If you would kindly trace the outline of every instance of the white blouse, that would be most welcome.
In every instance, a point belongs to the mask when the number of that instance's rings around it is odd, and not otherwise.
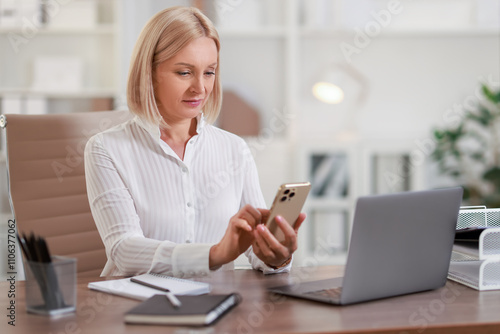
[[[245,141],[235,135],[205,123],[202,114],[198,118],[197,134],[187,142],[183,161],[160,137],[160,130],[137,117],[94,136],[88,141],[85,151],[85,171],[89,201],[94,220],[105,246],[108,260],[101,275],[134,275],[146,272],[154,272],[180,277],[209,274],[209,249],[222,239],[230,219],[243,205],[250,204],[257,208],[265,208],[265,202],[260,189],[257,171],[253,158]],[[275,271],[257,258],[250,247],[246,254],[253,268],[269,273],[289,271],[290,265]],[[228,269],[235,267],[232,263],[222,267]]]

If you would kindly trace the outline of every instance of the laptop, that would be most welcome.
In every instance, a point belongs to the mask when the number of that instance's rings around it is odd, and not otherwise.
[[[351,236],[344,276],[318,281],[313,281],[269,288],[268,290],[275,293],[337,305],[346,305],[440,288],[445,285],[449,268],[457,221],[463,193],[463,188],[452,188],[360,197],[356,203]]]

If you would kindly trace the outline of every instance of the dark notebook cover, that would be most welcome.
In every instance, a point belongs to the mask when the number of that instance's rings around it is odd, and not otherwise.
[[[489,227],[467,227],[469,228],[465,228],[457,230],[455,234],[455,243],[462,244],[470,245],[473,246],[473,245],[478,246],[479,241],[481,233]]]
[[[177,296],[182,304],[179,308],[175,308],[164,295],[155,295],[125,313],[124,319],[126,323],[147,324],[178,325],[208,325],[214,322],[241,301],[241,296],[235,292],[231,294],[218,295],[182,296]]]

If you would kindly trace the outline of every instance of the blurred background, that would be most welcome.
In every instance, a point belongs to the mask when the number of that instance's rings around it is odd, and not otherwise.
[[[305,208],[309,216],[300,233],[301,243],[296,261],[303,266],[345,262],[353,205],[358,196],[459,185],[466,187],[466,204],[500,205],[500,168],[497,118],[500,113],[500,0],[216,0],[171,1],[161,0],[0,0],[0,113],[62,113],[126,108],[125,91],[129,62],[133,46],[143,26],[150,17],[164,8],[176,5],[197,6],[216,23],[221,39],[221,75],[224,88],[224,104],[217,126],[245,137],[256,159],[264,195],[269,206],[280,183],[310,180],[313,186]],[[0,190],[1,227],[4,234],[10,211],[5,164],[5,149],[2,143]],[[4,265],[5,256],[0,256],[0,265]]]

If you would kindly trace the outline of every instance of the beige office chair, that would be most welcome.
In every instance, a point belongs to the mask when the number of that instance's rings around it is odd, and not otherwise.
[[[87,196],[84,169],[84,152],[85,144],[91,136],[114,125],[125,121],[131,117],[130,112],[120,111],[108,111],[60,114],[31,115],[13,114],[0,116],[0,126],[6,130],[7,164],[11,205],[19,233],[29,234],[31,231],[46,238],[50,252],[54,255],[59,255],[77,258],[77,271],[79,276],[99,275],[106,262],[105,250],[92,217]]]

